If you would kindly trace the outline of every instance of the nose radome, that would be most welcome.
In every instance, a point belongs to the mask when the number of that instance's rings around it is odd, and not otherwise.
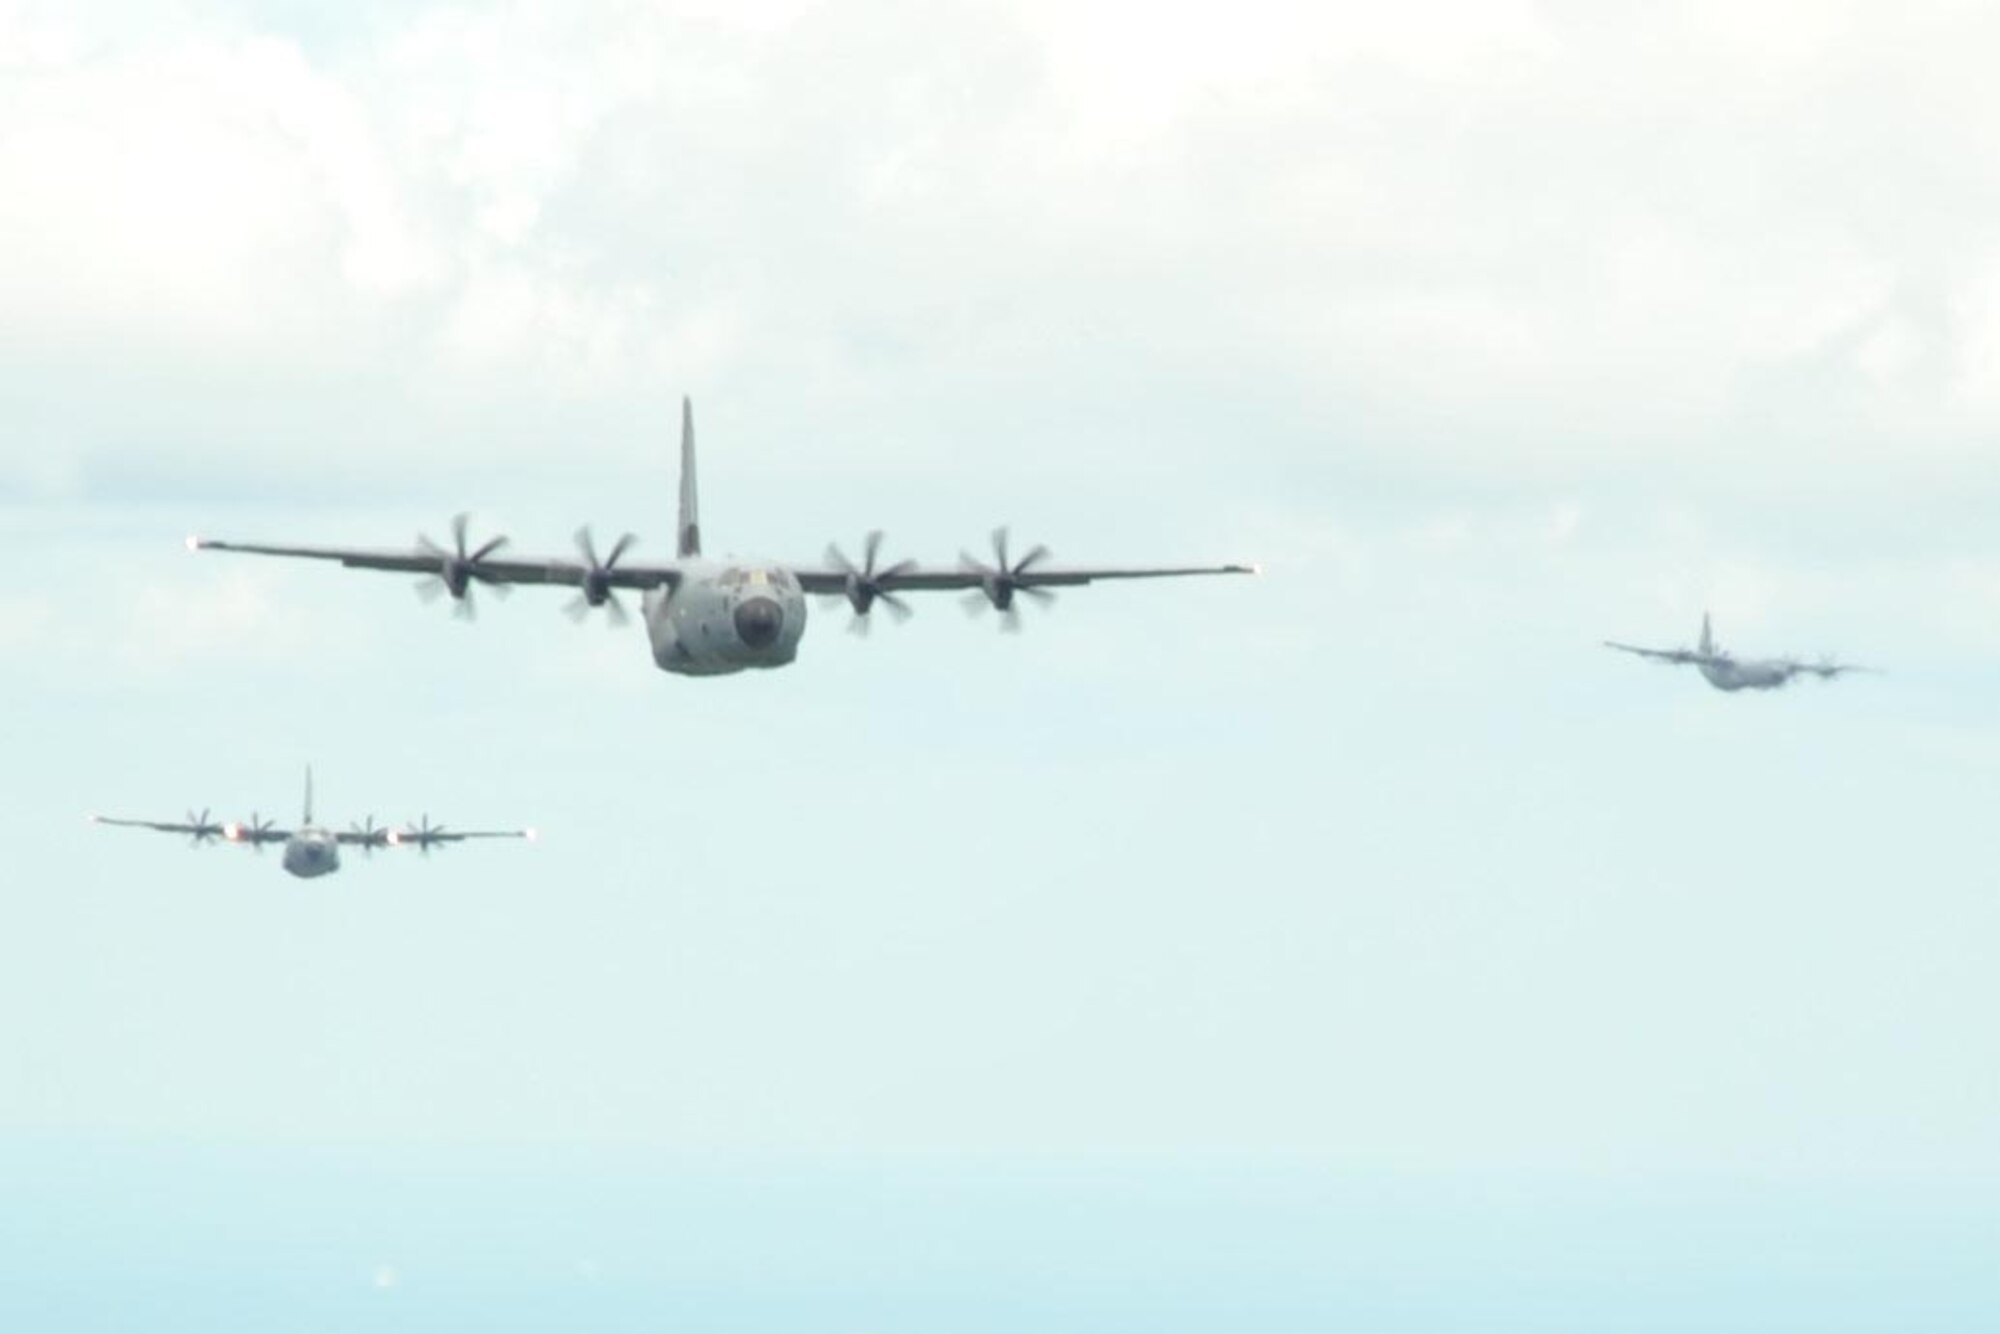
[[[733,617],[737,633],[744,644],[753,649],[765,649],[776,641],[782,630],[784,617],[782,608],[772,599],[765,597],[754,597],[743,600],[736,608]]]

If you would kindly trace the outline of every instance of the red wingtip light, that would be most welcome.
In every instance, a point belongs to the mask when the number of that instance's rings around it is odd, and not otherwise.
[[[223,827],[223,837],[229,841],[241,841],[243,827],[240,823],[231,822]]]

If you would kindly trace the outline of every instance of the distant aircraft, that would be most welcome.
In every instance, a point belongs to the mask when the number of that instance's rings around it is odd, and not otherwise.
[[[279,828],[253,814],[247,822],[213,823],[206,808],[198,816],[190,811],[186,822],[161,822],[92,816],[94,823],[189,835],[193,847],[220,840],[250,846],[261,852],[266,844],[284,843],[283,870],[308,880],[340,870],[340,846],[358,846],[369,855],[378,847],[414,846],[427,856],[433,846],[473,839],[508,838],[535,839],[534,830],[448,831],[443,825],[432,825],[426,813],[419,822],[400,831],[375,825],[372,816],[342,832],[314,823],[311,768],[306,771],[303,819],[296,831]]]
[[[902,593],[964,589],[970,613],[991,605],[1008,632],[1019,628],[1019,595],[1046,604],[1054,588],[1107,580],[1258,572],[1242,564],[1178,567],[1064,567],[1048,564],[1048,548],[1037,545],[1013,560],[1005,527],[993,531],[991,564],[963,553],[957,570],[929,570],[908,559],[880,565],[881,532],[867,534],[859,566],[830,544],[822,567],[801,567],[760,560],[705,561],[698,513],[691,405],[684,398],[676,560],[652,564],[624,560],[637,538],[627,533],[600,556],[587,526],[574,535],[580,559],[498,556],[510,539],[498,535],[468,550],[467,515],[456,516],[450,550],[420,535],[410,551],[254,544],[189,538],[189,548],[339,561],[344,566],[423,574],[419,590],[430,600],[448,591],[461,617],[473,616],[472,586],[483,583],[504,594],[512,584],[556,584],[577,589],[566,610],[579,621],[594,608],[603,608],[614,625],[628,619],[615,591],[638,589],[655,664],[669,673],[704,677],[791,664],[806,626],[805,594],[844,598],[852,609],[851,629],[864,633],[877,603],[901,621],[911,613]]]
[[[1783,687],[1800,675],[1811,675],[1828,680],[1845,673],[1873,670],[1868,668],[1828,661],[1808,663],[1792,659],[1739,659],[1722,650],[1714,641],[1709,615],[1704,613],[1700,640],[1697,649],[1652,649],[1604,640],[1605,646],[1675,665],[1696,665],[1705,679],[1717,689],[1730,692],[1747,689],[1765,690]]]

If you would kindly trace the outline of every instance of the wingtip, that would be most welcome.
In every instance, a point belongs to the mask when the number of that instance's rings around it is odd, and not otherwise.
[[[538,842],[540,835],[539,830],[533,827],[529,827],[523,831],[522,836],[526,842]]]
[[[190,552],[195,552],[201,550],[208,545],[206,540],[194,534],[188,534],[184,540],[185,549]]]

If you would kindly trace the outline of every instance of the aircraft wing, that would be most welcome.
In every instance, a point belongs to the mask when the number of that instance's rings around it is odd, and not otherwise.
[[[379,847],[389,846],[392,842],[391,831],[385,828],[357,829],[343,831],[335,831],[333,835],[337,843],[348,846]]]
[[[1259,567],[1248,564],[1193,566],[1068,567],[1026,562],[1010,571],[967,564],[955,569],[928,569],[918,566],[894,567],[873,575],[860,575],[837,566],[790,567],[790,571],[807,593],[840,594],[847,592],[850,578],[859,577],[879,594],[913,591],[986,590],[994,584],[1003,584],[1019,590],[1083,585],[1102,580],[1121,580],[1260,573]]]
[[[531,841],[537,836],[532,829],[509,830],[439,831],[428,835],[428,841],[448,843],[477,839],[522,839]]]
[[[204,822],[164,822],[106,817],[94,814],[91,819],[94,823],[112,826],[144,828],[160,832],[202,837],[223,837],[227,832],[229,826]]]
[[[1846,664],[1828,660],[1809,662],[1794,660],[1786,660],[1781,664],[1789,675],[1814,675],[1824,680],[1850,673],[1878,673],[1880,669],[1852,664]]]
[[[210,550],[336,562],[346,567],[435,575],[462,588],[467,581],[490,585],[549,584],[579,587],[594,576],[609,588],[649,589],[678,584],[680,573],[677,565],[630,563],[596,567],[575,558],[502,555],[499,549],[506,539],[496,539],[471,552],[447,550],[422,538],[408,549],[394,549],[251,543],[191,537],[187,544],[190,550]],[[465,526],[458,522],[455,529],[462,535]]]
[[[1699,665],[1720,661],[1715,656],[1694,650],[1676,649],[1663,650],[1630,645],[1614,641],[1603,641],[1604,646],[1659,661],[1680,665]]]
[[[538,837],[534,829],[494,830],[451,830],[439,825],[431,825],[426,816],[423,822],[388,834],[385,842],[390,846],[411,846],[427,853],[431,846],[458,843],[469,840],[502,839],[522,839],[532,841]]]

